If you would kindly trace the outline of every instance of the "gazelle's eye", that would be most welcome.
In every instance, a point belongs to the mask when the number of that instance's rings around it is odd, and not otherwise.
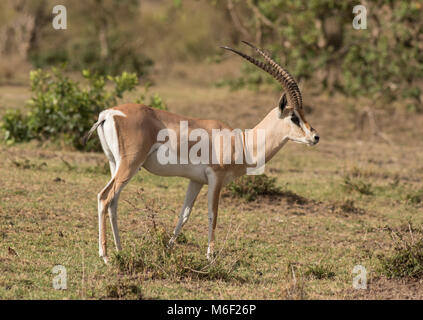
[[[294,114],[291,116],[291,120],[295,125],[300,126],[300,122],[298,117]]]

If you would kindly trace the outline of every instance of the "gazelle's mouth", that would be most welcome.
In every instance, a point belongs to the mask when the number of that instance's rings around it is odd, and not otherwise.
[[[313,140],[309,139],[306,140],[305,144],[308,146],[316,146],[314,145],[318,144],[319,140],[318,138],[317,140],[313,138]]]

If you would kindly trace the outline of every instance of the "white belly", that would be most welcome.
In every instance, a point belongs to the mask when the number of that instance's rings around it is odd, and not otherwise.
[[[143,166],[146,170],[156,175],[163,176],[178,176],[187,178],[195,181],[200,183],[207,184],[206,168],[209,166],[205,164],[162,164],[158,161],[157,156],[157,149],[156,151],[151,152],[144,163]]]

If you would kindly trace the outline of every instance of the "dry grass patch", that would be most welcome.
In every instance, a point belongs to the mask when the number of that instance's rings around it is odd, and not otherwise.
[[[265,198],[272,200],[284,199],[289,203],[304,204],[309,203],[307,199],[289,190],[284,190],[280,187],[276,185],[277,179],[274,177],[269,177],[265,174],[260,175],[249,175],[243,176],[228,184],[223,196],[229,195],[234,198],[240,198],[250,202],[254,201],[260,198],[261,200]]]
[[[373,195],[374,193],[372,189],[372,184],[369,182],[367,182],[362,179],[354,178],[349,177],[351,176],[346,176],[344,179],[343,184],[343,188],[348,192],[354,191],[364,195]]]
[[[389,230],[394,238],[395,244],[393,251],[387,254],[378,256],[381,262],[381,273],[388,278],[410,278],[423,279],[423,230],[413,228],[411,224],[408,224],[408,230],[406,231],[401,230],[405,226],[399,228],[399,231]]]

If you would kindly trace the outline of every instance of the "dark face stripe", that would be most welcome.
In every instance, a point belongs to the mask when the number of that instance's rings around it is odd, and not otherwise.
[[[304,113],[302,109],[297,109],[296,112],[300,119],[304,125],[304,126],[306,129],[311,131],[311,127],[308,123],[305,118]]]
[[[308,123],[304,121],[304,125],[307,129],[311,131],[311,127]]]

